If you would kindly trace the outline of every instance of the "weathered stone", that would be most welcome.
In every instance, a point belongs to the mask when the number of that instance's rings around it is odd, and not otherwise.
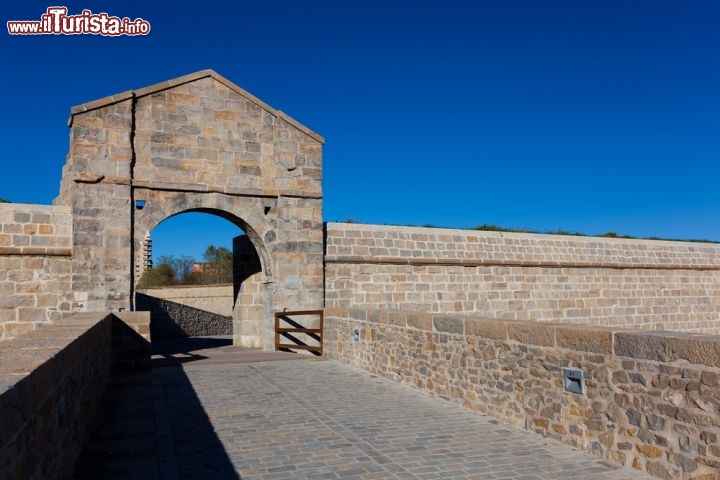
[[[558,326],[556,329],[556,338],[557,346],[574,350],[608,354],[612,353],[613,339],[613,329],[590,328],[582,326]]]
[[[656,477],[660,478],[664,480],[673,480],[679,477],[671,468],[660,462],[656,462],[650,461],[646,465],[646,471],[652,475]]]
[[[700,364],[716,367],[720,367],[720,340],[709,336],[700,336],[689,334],[660,332],[626,333],[618,332],[615,336],[615,353],[619,355],[668,362],[679,360],[686,360],[691,363]]]
[[[701,375],[701,380],[704,385],[713,386],[720,385],[720,374],[714,372],[704,371]]]
[[[441,332],[445,332],[453,334],[464,334],[464,319],[456,317],[433,315],[432,320],[433,326],[435,331]]]
[[[508,322],[508,339],[533,345],[552,346],[555,344],[555,335],[554,326],[551,326],[526,322]]]
[[[504,340],[508,339],[507,328],[507,322],[473,318],[467,318],[465,321],[465,331],[466,335],[478,336],[491,339]]]
[[[647,426],[652,430],[663,430],[665,426],[665,422],[664,418],[658,415],[654,414],[650,414],[646,416]]]

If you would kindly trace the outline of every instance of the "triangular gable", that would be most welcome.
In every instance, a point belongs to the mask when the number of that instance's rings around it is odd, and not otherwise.
[[[274,116],[281,119],[319,142],[324,144],[324,137],[314,132],[280,110],[275,109],[221,75],[211,69],[206,69],[139,89],[127,91],[75,106],[71,108],[71,116],[67,124],[72,126],[72,118],[76,115],[129,99],[133,97],[137,98],[149,95],[181,85],[210,77]]]

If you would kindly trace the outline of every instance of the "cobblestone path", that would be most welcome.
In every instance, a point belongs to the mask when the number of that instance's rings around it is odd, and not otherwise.
[[[622,469],[595,457],[531,433],[504,426],[496,420],[414,390],[331,361],[301,360],[235,363],[230,354],[200,361],[153,368],[150,373],[116,377],[110,390],[103,420],[79,461],[76,478],[81,479],[507,479],[569,479],[598,480],[647,479],[651,478],[631,469]]]

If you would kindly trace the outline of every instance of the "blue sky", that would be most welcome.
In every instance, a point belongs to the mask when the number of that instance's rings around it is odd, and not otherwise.
[[[327,138],[324,154],[324,219],[332,221],[472,227],[484,223],[539,230],[561,229],[596,234],[609,231],[638,236],[720,239],[720,196],[717,184],[720,167],[720,3],[713,1],[535,1],[386,1],[172,2],[172,8],[148,2],[64,2],[72,15],[85,10],[148,20],[153,30],[145,37],[53,36],[0,36],[3,163],[0,178],[0,196],[16,202],[50,203],[56,194],[68,144],[67,118],[70,106],[210,67]],[[178,216],[155,230],[156,251],[200,257],[206,243],[228,243],[233,231],[221,226],[224,221],[206,221],[200,228]],[[4,5],[5,20],[38,20],[50,4],[32,0]],[[190,240],[194,230],[210,234],[212,239]]]

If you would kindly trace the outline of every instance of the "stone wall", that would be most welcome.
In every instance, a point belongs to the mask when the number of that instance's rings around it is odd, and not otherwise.
[[[149,311],[137,311],[135,312],[115,312],[112,324],[112,368],[114,372],[135,371],[150,368],[151,350],[151,316]]]
[[[114,324],[130,325],[107,313],[83,313],[47,325],[3,343],[0,352],[0,439],[0,478],[38,480],[51,478],[64,479],[71,477],[75,461],[83,445],[88,427],[99,410],[101,400],[113,363],[113,352],[125,360],[130,356],[121,351],[124,344],[116,345],[114,337]],[[134,326],[127,327],[133,330],[146,325],[147,315],[133,314],[128,318]],[[149,358],[149,345],[146,341],[146,350],[145,367]]]
[[[21,204],[0,204],[0,340],[9,339],[30,331],[45,323],[58,320],[72,310],[71,280],[72,222],[70,208]]]
[[[709,480],[720,477],[720,337],[695,334],[617,330],[601,327],[500,320],[396,310],[326,308],[325,352],[327,356],[429,392],[515,425],[564,442],[613,461],[645,471],[659,478]],[[580,369],[585,375],[585,394],[579,394],[563,391],[563,368]],[[360,339],[353,341],[353,329],[359,329]]]
[[[233,344],[251,348],[259,348],[264,344],[260,342],[263,332],[263,322],[266,315],[266,307],[263,302],[265,285],[263,285],[261,272],[257,272],[245,278],[241,284],[233,314]]]
[[[221,315],[187,305],[164,299],[150,296],[137,292],[136,297],[136,305],[138,310],[150,312],[151,318],[150,327],[151,337],[157,339],[162,338],[196,336],[232,335],[232,317]]]
[[[441,313],[472,313],[493,318],[619,326],[712,333],[720,333],[720,245],[699,243],[637,240],[369,225],[327,223],[326,248],[326,306],[375,308],[380,305],[388,308]]]
[[[149,288],[137,291],[145,295],[167,300],[180,304],[224,316],[232,316],[234,301],[232,284],[217,285],[179,286]]]

